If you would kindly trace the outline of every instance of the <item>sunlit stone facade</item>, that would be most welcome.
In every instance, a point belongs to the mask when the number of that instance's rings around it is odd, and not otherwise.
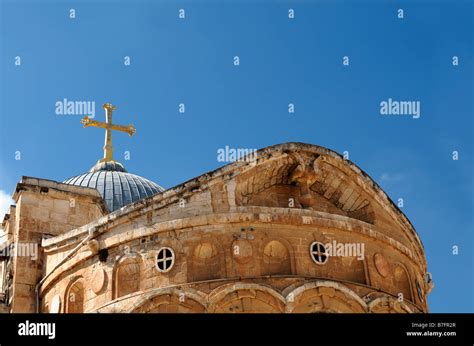
[[[260,149],[254,159],[235,162],[110,213],[98,190],[35,178],[23,177],[14,194],[16,204],[4,220],[4,228],[12,242],[34,242],[40,246],[37,259],[3,256],[1,286],[5,296],[4,310],[14,312],[252,312],[396,312],[428,312],[427,297],[432,285],[427,269],[423,246],[410,222],[373,180],[354,164],[329,149],[301,143],[288,143]]]

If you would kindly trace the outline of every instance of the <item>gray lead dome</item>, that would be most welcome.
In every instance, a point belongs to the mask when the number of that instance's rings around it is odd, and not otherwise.
[[[97,164],[87,173],[69,178],[62,183],[78,186],[93,188],[97,190],[104,200],[108,208],[111,212],[144,198],[152,196],[160,192],[164,191],[164,188],[149,180],[144,178],[127,172],[123,166],[117,162],[105,162]]]

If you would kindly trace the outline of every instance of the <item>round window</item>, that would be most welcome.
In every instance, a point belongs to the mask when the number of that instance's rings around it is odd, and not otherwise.
[[[327,261],[329,256],[327,254],[326,249],[324,244],[315,241],[311,244],[310,249],[310,253],[311,257],[315,263],[320,264],[325,264]]]
[[[168,272],[173,267],[175,259],[174,251],[170,248],[166,247],[159,249],[156,260],[156,266],[159,272]]]

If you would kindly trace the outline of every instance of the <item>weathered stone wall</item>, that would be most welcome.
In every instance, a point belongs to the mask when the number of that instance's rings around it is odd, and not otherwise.
[[[98,192],[92,189],[82,189],[46,180],[24,177],[18,185],[13,197],[16,202],[15,214],[10,216],[7,227],[14,229],[13,240],[17,253],[12,257],[13,263],[13,281],[11,295],[12,300],[11,312],[35,312],[35,286],[45,274],[44,258],[41,243],[44,236],[56,236],[95,220],[106,213]]]
[[[19,235],[38,242],[45,233],[38,222],[54,221],[52,237],[42,239],[44,268],[37,266],[23,271],[36,277],[25,284],[30,287],[44,277],[40,292],[42,312],[367,312],[428,312],[426,296],[430,288],[425,279],[427,269],[422,245],[410,223],[373,181],[354,165],[327,149],[294,143],[263,149],[255,162],[237,162],[101,217],[98,201],[89,196],[80,203],[79,216],[50,199],[68,200],[63,192],[48,192],[47,203],[41,200],[41,191],[25,189],[18,195],[17,215]],[[326,244],[337,244],[363,246],[363,260],[357,260],[358,255],[328,256]],[[18,305],[29,310],[34,306],[31,292]]]
[[[83,282],[84,287],[80,301],[84,301],[83,311],[90,312],[102,309],[107,304],[105,311],[131,311],[137,299],[141,294],[171,287],[186,290],[192,288],[193,292],[205,297],[204,311],[230,311],[231,305],[222,303],[226,308],[210,307],[209,294],[218,287],[245,282],[251,282],[272,290],[272,294],[281,295],[291,287],[296,288],[311,282],[331,280],[361,299],[369,301],[378,297],[385,297],[391,302],[397,302],[402,292],[404,304],[399,304],[401,311],[426,311],[426,299],[423,292],[421,298],[417,295],[414,280],[424,275],[415,257],[401,244],[377,232],[374,226],[342,216],[335,217],[329,214],[324,219],[320,213],[298,209],[252,207],[246,212],[223,214],[166,221],[149,226],[140,226],[140,219],[134,219],[135,228],[126,223],[104,232],[96,238],[99,248],[107,248],[108,256],[104,263],[87,247],[45,287],[44,298],[44,308],[49,307],[54,296],[59,296],[63,307],[62,312],[67,312],[71,283],[77,281]],[[360,261],[353,257],[330,257],[325,264],[316,264],[310,256],[310,246],[313,241],[329,243],[334,240],[340,243],[364,243],[364,260]],[[156,267],[157,252],[164,247],[172,248],[175,254],[175,261],[171,271],[164,273],[159,272]],[[338,311],[335,301],[327,306],[319,302],[317,294],[312,308]],[[170,311],[188,309],[175,304],[179,294],[171,300],[174,304]],[[247,311],[267,311],[262,307],[252,308],[247,304]],[[407,271],[406,277],[399,273],[397,267]],[[58,256],[51,247],[50,257]],[[282,306],[287,310],[290,302],[285,302]],[[146,224],[146,214],[141,221]],[[351,311],[346,306],[342,311]],[[136,311],[146,311],[141,308]]]

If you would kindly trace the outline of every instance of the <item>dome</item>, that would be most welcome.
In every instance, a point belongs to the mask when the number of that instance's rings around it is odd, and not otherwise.
[[[112,162],[99,162],[87,173],[72,177],[62,182],[71,185],[93,188],[97,190],[100,194],[111,212],[144,198],[152,196],[160,192],[164,191],[164,188],[149,180],[144,178],[127,172],[122,164],[113,160]]]

